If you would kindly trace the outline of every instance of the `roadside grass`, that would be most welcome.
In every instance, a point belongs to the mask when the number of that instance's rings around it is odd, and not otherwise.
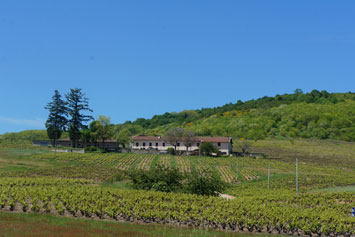
[[[1,236],[119,236],[173,236],[194,236],[201,237],[205,236],[209,237],[218,236],[253,236],[256,234],[240,233],[233,233],[213,231],[213,230],[190,228],[178,228],[155,224],[145,224],[125,223],[75,218],[63,217],[55,216],[47,214],[27,213],[14,213],[0,212],[0,220]],[[267,235],[261,234],[258,236],[271,236]]]

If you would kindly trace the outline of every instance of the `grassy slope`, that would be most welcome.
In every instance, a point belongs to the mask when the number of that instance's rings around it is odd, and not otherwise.
[[[163,226],[165,225],[150,225],[136,224],[91,220],[64,217],[60,217],[49,215],[44,215],[33,213],[28,214],[16,213],[6,213],[0,212],[0,220],[1,236],[86,236],[116,236],[120,237],[127,236],[205,236],[250,236],[250,234],[240,234],[219,232],[211,230],[185,229]]]
[[[183,123],[182,126],[188,129],[193,130],[198,134],[216,136],[220,135],[225,136],[230,136],[236,138],[240,138],[255,139],[259,140],[267,137],[274,138],[283,138],[287,137],[296,138],[336,139],[351,141],[355,141],[355,101],[349,100],[335,104],[294,103],[289,105],[282,105],[278,107],[255,109],[244,111],[235,110],[213,115],[207,118],[203,118],[189,123]],[[173,123],[148,130],[147,133],[156,134],[162,134],[171,127],[180,125]]]

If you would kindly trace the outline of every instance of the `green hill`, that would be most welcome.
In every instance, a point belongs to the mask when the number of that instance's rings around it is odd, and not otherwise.
[[[31,143],[32,140],[48,140],[48,138],[46,130],[24,130],[26,131],[17,132],[7,133],[0,135],[0,144],[27,144]],[[68,136],[65,132],[61,138],[68,137]]]
[[[193,130],[199,135],[210,136],[226,136],[258,140],[266,138],[307,138],[330,139],[339,139],[349,141],[355,141],[355,93],[343,93],[331,94],[325,91],[321,92],[314,90],[312,92],[304,94],[299,92],[293,94],[277,95],[274,97],[264,97],[257,100],[252,100],[244,102],[239,101],[235,104],[227,104],[220,107],[189,111],[185,111],[178,113],[166,113],[162,115],[155,116],[151,119],[138,119],[133,122],[127,122],[123,125],[129,128],[135,126],[135,130],[140,130],[136,128],[141,126],[141,131],[151,135],[162,134],[171,127],[179,126]]]
[[[257,140],[268,138],[276,138],[280,139],[289,138],[306,138],[329,139],[338,139],[348,141],[355,141],[355,93],[350,92],[346,93],[329,93],[325,91],[314,90],[308,93],[304,93],[300,90],[297,90],[292,94],[277,95],[273,97],[269,97],[265,96],[261,98],[244,102],[239,100],[235,103],[229,103],[223,106],[212,108],[204,108],[196,110],[188,110],[177,113],[165,113],[161,115],[156,115],[149,119],[139,118],[132,122],[128,121],[122,124],[115,125],[116,134],[122,129],[126,128],[134,135],[145,133],[151,135],[163,135],[170,127],[183,127],[195,131],[197,135],[210,136],[228,136],[236,138],[241,138]],[[0,143],[28,143],[32,140],[37,139],[47,139],[46,130],[29,130],[18,133],[7,133],[0,136]],[[62,135],[67,138],[67,133]]]

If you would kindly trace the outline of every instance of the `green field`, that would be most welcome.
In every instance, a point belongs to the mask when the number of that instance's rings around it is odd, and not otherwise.
[[[355,205],[355,143],[336,141],[304,140],[264,140],[251,143],[251,151],[264,153],[267,158],[239,157],[195,157],[160,155],[117,154],[111,153],[107,154],[91,153],[86,154],[54,153],[49,150],[29,147],[3,147],[0,151],[0,208],[5,211],[26,213],[16,217],[16,223],[35,221],[43,216],[50,216],[45,228],[73,229],[88,225],[100,233],[120,235],[120,230],[133,228],[134,235],[159,235],[153,231],[161,232],[163,236],[171,236],[170,231],[182,236],[206,234],[202,229],[216,229],[220,231],[237,232],[292,234],[344,234],[355,233],[355,218],[351,218],[351,207]],[[116,181],[118,176],[123,177],[124,171],[137,169],[148,170],[153,169],[158,165],[177,168],[181,173],[187,173],[207,166],[216,171],[224,181],[230,183],[229,189],[224,192],[237,197],[231,201],[218,197],[209,197],[178,193],[167,193],[133,190],[128,179]],[[49,219],[62,216],[79,217],[75,219],[63,218],[66,227],[57,227]],[[299,159],[299,196],[295,192],[295,159]],[[150,227],[154,224],[168,224],[173,226],[194,227],[199,230],[173,229],[164,226]],[[269,164],[271,168],[270,189],[267,189],[267,168]],[[114,226],[120,221],[137,223],[126,227]],[[5,213],[1,220],[9,219],[11,213]],[[104,227],[108,222],[98,220],[110,221],[112,229]],[[208,234],[220,236],[221,232],[208,232]],[[143,228],[138,223],[150,223]],[[9,234],[17,234],[13,230],[9,229]],[[98,219],[92,223],[89,219]],[[34,215],[40,212],[44,215]]]

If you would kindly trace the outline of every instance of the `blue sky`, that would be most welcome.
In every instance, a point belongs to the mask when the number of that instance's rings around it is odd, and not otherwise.
[[[293,92],[297,87],[307,91],[314,89],[342,92],[355,91],[355,1],[275,1],[206,1],[173,0],[169,1],[113,1],[101,0],[49,1],[1,0],[0,5],[0,133],[42,128],[49,114],[44,108],[57,88],[63,95],[71,88],[82,88],[88,97],[95,117],[101,114],[111,117],[112,123],[119,123],[141,117],[148,118],[156,114],[221,105],[231,102]]]

